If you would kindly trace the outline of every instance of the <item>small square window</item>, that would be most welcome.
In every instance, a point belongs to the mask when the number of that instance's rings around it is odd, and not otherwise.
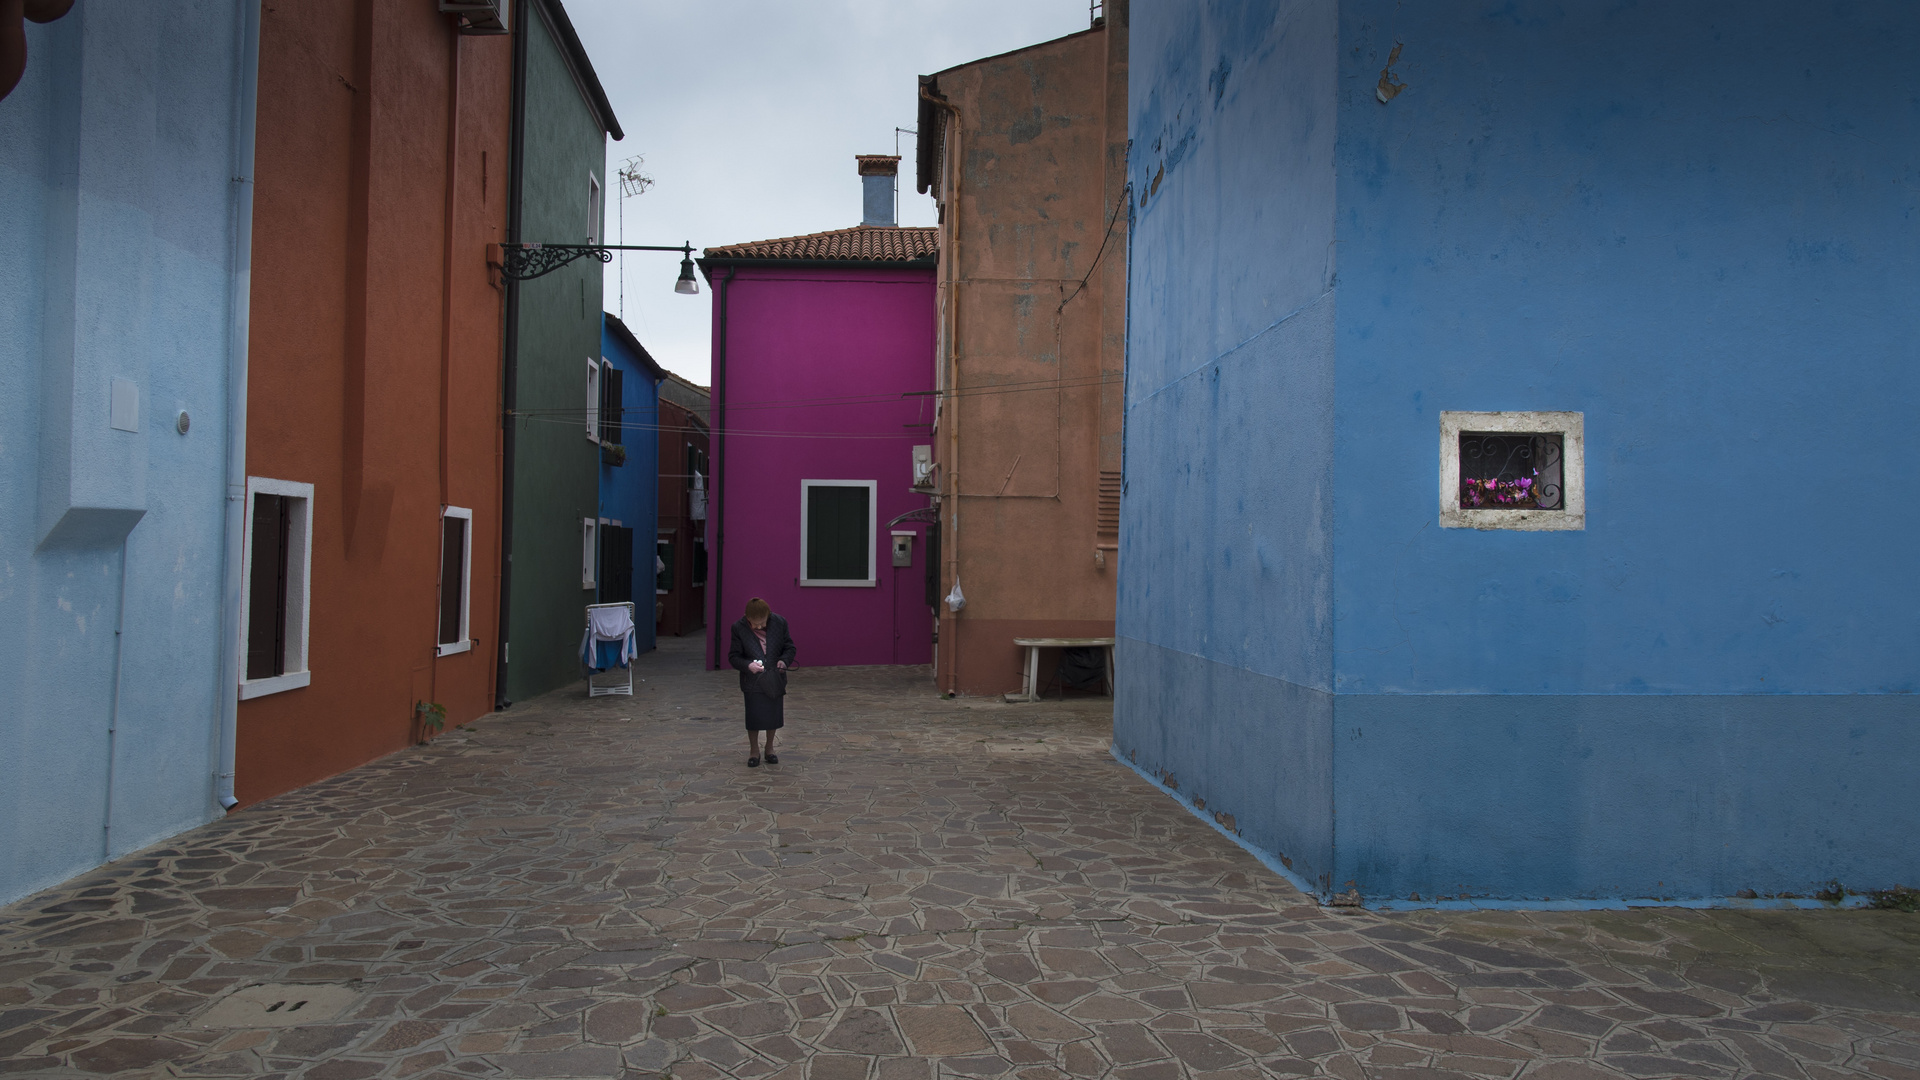
[[[307,686],[312,681],[307,666],[310,592],[313,484],[252,477],[248,478],[247,537],[243,590],[246,598],[241,629],[246,661],[238,696],[243,700]]]
[[[1490,413],[1445,411],[1441,415],[1440,522],[1443,527],[1548,531],[1584,529],[1584,461],[1583,414],[1575,412],[1510,412]]]

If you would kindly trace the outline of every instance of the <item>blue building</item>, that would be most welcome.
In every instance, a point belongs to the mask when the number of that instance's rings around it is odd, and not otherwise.
[[[1132,9],[1130,312],[1115,751],[1315,892],[1403,903],[1809,895],[1833,879],[1857,890],[1920,882],[1920,576],[1913,540],[1920,524],[1920,228],[1920,76],[1876,62],[1889,42],[1920,40],[1920,7],[1892,0],[1815,8],[1779,0],[1677,4],[1223,0]]]
[[[660,424],[659,419],[659,385],[667,376],[625,324],[613,313],[603,313],[602,363],[599,390],[601,405],[601,462],[599,468],[599,566],[598,595],[600,602],[629,601],[635,602],[636,646],[643,653],[656,645],[656,595],[666,590],[655,590],[658,528]]]
[[[258,4],[233,0],[187,5],[87,0],[53,23],[28,26],[25,76],[0,105],[0,244],[10,255],[0,262],[0,748],[0,902],[13,900],[217,816],[231,800],[232,720],[237,687],[238,539],[245,487],[243,446],[253,108]]]

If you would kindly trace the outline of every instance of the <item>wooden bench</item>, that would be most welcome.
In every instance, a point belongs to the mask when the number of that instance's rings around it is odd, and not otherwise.
[[[1077,648],[1098,647],[1106,649],[1106,678],[1109,695],[1114,691],[1114,672],[1113,649],[1116,638],[1106,637],[1063,638],[1015,638],[1014,644],[1027,650],[1023,681],[1023,690],[1019,694],[1009,693],[1003,697],[1008,702],[1032,702],[1040,700],[1039,659],[1041,648]]]

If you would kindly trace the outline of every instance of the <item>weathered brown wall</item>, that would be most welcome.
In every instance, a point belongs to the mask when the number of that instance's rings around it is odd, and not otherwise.
[[[941,176],[942,387],[958,391],[945,397],[935,441],[943,498],[943,596],[958,575],[968,604],[957,617],[942,604],[937,674],[942,688],[970,695],[1019,689],[1024,655],[1014,637],[1112,636],[1114,606],[1114,538],[1099,516],[1102,473],[1118,481],[1125,311],[1126,7],[1110,3],[1105,27],[951,69],[935,77],[938,92],[953,108],[943,129]]]
[[[497,615],[500,294],[488,280],[484,246],[501,238],[505,219],[511,45],[506,37],[460,37],[430,3],[317,0],[265,6],[262,18],[249,371],[248,472],[255,476],[314,483],[309,686],[240,702],[236,788],[243,804],[309,783],[409,745],[417,700],[445,704],[451,726],[489,711]],[[472,508],[471,651],[436,659],[441,509],[446,504]]]

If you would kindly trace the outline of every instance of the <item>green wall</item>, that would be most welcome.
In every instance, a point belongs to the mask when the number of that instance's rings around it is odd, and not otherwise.
[[[590,256],[519,287],[512,560],[506,697],[519,701],[580,679],[582,671],[576,652],[583,632],[584,607],[595,595],[582,586],[582,520],[597,512],[598,446],[586,438],[587,360],[601,355],[602,264]],[[523,241],[579,244],[587,240],[589,176],[600,182],[605,207],[605,132],[578,86],[552,30],[529,3],[523,29],[528,33],[521,237]]]

